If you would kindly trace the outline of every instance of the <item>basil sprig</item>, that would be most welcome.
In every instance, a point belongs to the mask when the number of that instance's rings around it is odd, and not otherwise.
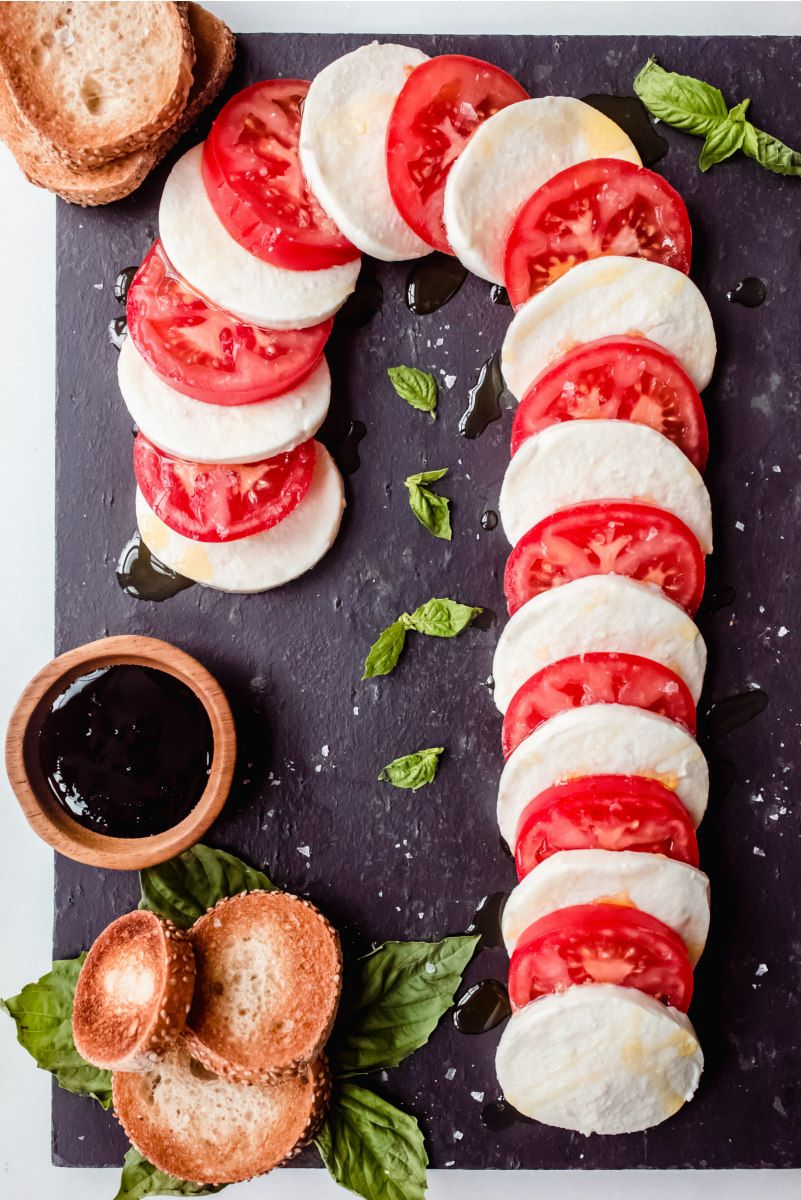
[[[415,791],[432,782],[436,774],[440,757],[444,752],[444,747],[436,747],[422,750],[397,758],[385,766],[377,777],[379,781],[387,781],[397,788]]]
[[[326,1167],[335,1181],[348,1190],[369,1200],[423,1200],[427,1188],[426,1170],[428,1159],[422,1132],[416,1119],[368,1089],[349,1082],[337,1081],[334,1087],[331,1104],[325,1120],[315,1139],[315,1143]]]
[[[700,170],[707,171],[713,164],[724,161],[739,150],[776,174],[801,175],[801,154],[770,135],[756,128],[745,116],[750,100],[746,99],[728,109],[720,89],[693,77],[665,71],[652,56],[634,79],[634,90],[653,116],[674,127],[705,138],[699,161]]]
[[[147,1197],[199,1197],[215,1194],[221,1191],[225,1185],[202,1185],[181,1180],[162,1172],[132,1147],[125,1155],[120,1187],[113,1200],[143,1200]]]
[[[412,631],[431,636],[447,638],[457,636],[484,611],[481,607],[468,606],[447,598],[433,598],[410,613],[404,613],[380,634],[371,647],[365,662],[362,680],[389,674],[396,666],[405,644],[407,631]]]
[[[221,898],[255,890],[273,890],[274,886],[265,874],[248,866],[234,855],[198,844],[172,860],[140,871],[140,882],[142,897],[139,907],[151,910],[164,919],[172,921],[178,928],[187,929]]]
[[[388,368],[388,376],[397,394],[413,408],[430,414],[435,420],[438,395],[436,381],[431,374],[414,367],[398,366]]]
[[[432,491],[429,485],[441,479],[447,474],[448,468],[413,474],[406,478],[405,485],[409,492],[409,501],[411,509],[418,521],[437,538],[450,541],[452,537],[450,514],[450,500]]]

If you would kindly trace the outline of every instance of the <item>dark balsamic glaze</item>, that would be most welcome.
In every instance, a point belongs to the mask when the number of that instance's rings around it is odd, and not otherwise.
[[[728,585],[723,585],[713,591],[709,597],[705,599],[705,607],[707,612],[710,616],[715,614],[723,609],[731,607],[734,603],[737,597],[736,589],[732,586]]]
[[[499,284],[492,284],[490,291],[490,298],[493,304],[500,305],[511,306],[511,302],[508,295],[507,289],[503,286]]]
[[[498,1132],[508,1128],[520,1121],[521,1117],[519,1113],[503,1099],[485,1104],[480,1113],[480,1120],[485,1127],[494,1132]]]
[[[470,439],[474,439],[481,435],[490,423],[501,417],[501,399],[505,392],[505,388],[500,365],[500,354],[497,350],[480,368],[478,379],[468,393],[468,405],[459,422],[459,431],[461,435]]]
[[[120,349],[123,341],[127,333],[127,320],[123,314],[112,319],[108,325],[108,330],[109,340],[116,350]]]
[[[349,475],[355,473],[361,465],[359,450],[359,445],[367,433],[367,426],[359,420],[349,421],[347,432],[335,448],[335,456],[341,470],[345,474]]]
[[[727,292],[727,299],[731,302],[750,308],[758,307],[764,302],[767,296],[767,286],[764,281],[756,277],[745,277],[731,290]]]
[[[768,706],[769,696],[760,688],[753,688],[742,693],[727,697],[714,703],[706,713],[706,724],[709,734],[715,738],[724,737],[756,717]]]
[[[161,602],[194,585],[193,581],[173,571],[157,559],[136,532],[121,552],[116,572],[118,583],[125,593],[139,600]]]
[[[138,269],[138,266],[129,266],[121,270],[117,276],[113,286],[114,298],[121,302],[126,302],[129,288]]]
[[[357,329],[366,325],[381,308],[383,301],[383,288],[381,283],[376,277],[360,275],[354,290],[336,316],[336,327],[347,329]]]
[[[488,509],[481,515],[480,522],[482,528],[487,531],[494,530],[498,524],[498,515],[494,510]]]
[[[57,697],[43,719],[38,738],[39,764],[51,793],[62,808],[82,826],[115,837],[148,837],[172,827],[192,810],[206,787],[213,754],[212,728],[203,704],[190,688],[167,672],[137,665],[111,665],[77,678]]]
[[[485,606],[477,616],[473,620],[472,624],[474,628],[482,630],[489,630],[496,624],[497,616],[493,610]]]
[[[475,911],[472,919],[467,929],[467,934],[480,934],[482,941],[482,947],[500,947],[503,943],[501,928],[501,919],[508,896],[506,892],[497,892],[482,898]]]
[[[456,1028],[462,1033],[470,1035],[482,1034],[496,1027],[512,1013],[507,990],[500,981],[493,979],[485,979],[469,988],[460,998],[453,1011],[453,1021]]]
[[[651,167],[665,157],[669,149],[669,143],[657,133],[652,124],[647,110],[637,96],[622,96],[606,94],[592,94],[582,98],[584,102],[601,112],[621,127],[631,140],[640,156],[644,166]]]
[[[460,289],[468,274],[467,269],[453,256],[438,251],[418,261],[411,269],[407,277],[405,292],[406,305],[416,315],[428,315],[439,309],[451,300]]]
[[[499,842],[501,853],[510,858],[514,858],[512,851],[505,839],[501,836],[499,839]]]

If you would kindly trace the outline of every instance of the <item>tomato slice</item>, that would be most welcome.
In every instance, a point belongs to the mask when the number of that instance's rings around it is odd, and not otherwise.
[[[506,246],[504,272],[506,287],[512,304],[516,309],[578,263],[605,255],[636,256],[652,260],[689,274],[692,238],[687,208],[678,193],[659,175],[646,168],[622,160],[607,158],[582,161],[553,176],[524,203],[514,219]]]
[[[608,983],[635,988],[683,1012],[687,1012],[693,993],[693,974],[686,948],[677,933],[655,917],[640,910],[607,903],[573,905],[549,914],[532,924],[522,935],[511,957],[508,989],[512,1008],[519,1008],[541,996],[588,984]]]
[[[310,486],[316,458],[315,442],[310,440],[289,451],[261,461],[244,464],[198,464],[166,453],[139,433],[134,440],[134,469],[138,485],[150,507],[167,526],[186,537],[197,541],[218,543],[231,541],[264,531],[276,525],[302,501]]]
[[[510,554],[505,570],[504,585],[510,615],[532,597],[581,577],[613,573],[662,588],[667,596],[691,614],[697,610],[703,592],[705,577],[704,556],[696,537],[678,517],[653,505],[632,501],[607,500],[571,506],[542,519],[520,539]]]
[[[140,266],[130,286],[127,299],[127,324],[135,345],[153,371],[176,391],[208,404],[233,406],[271,399],[291,389],[308,376],[320,360],[333,325],[332,319],[302,330],[277,331],[243,322],[198,294],[178,274],[167,259],[160,241],[156,241]]]
[[[219,112],[203,148],[202,173],[208,196],[222,224],[236,241],[254,255],[274,265],[294,270],[323,269],[355,260],[360,254],[325,212],[307,184],[300,165],[299,145],[302,105],[310,86],[309,81],[275,79],[258,82],[235,95]]]
[[[504,716],[502,742],[504,757],[508,758],[515,748],[543,722],[566,710],[595,704],[612,703],[637,707],[663,716],[679,724],[694,736],[696,728],[696,711],[691,694],[685,682],[669,668],[648,658],[626,653],[599,651],[568,657],[547,665],[528,679],[515,693]]]
[[[445,183],[450,169],[476,128],[492,115],[513,103],[529,98],[528,93],[509,75],[492,64],[467,56],[454,54],[431,58],[413,70],[394,105],[387,132],[387,166],[390,190],[395,204],[404,219],[416,234],[435,249],[452,254],[444,228],[443,209]]]
[[[541,862],[559,851],[583,849],[627,850],[658,854],[697,867],[699,859],[696,835],[690,815],[675,793],[657,780],[639,776],[598,775],[582,777],[554,785],[540,793],[524,810],[518,824],[515,849],[518,878],[522,879]]]
[[[626,336],[612,336],[577,346],[540,374],[523,397],[516,411],[512,430],[511,451],[513,455],[528,437],[553,424],[572,419],[625,419],[653,428],[677,444],[699,471],[705,466],[708,452],[708,435],[705,415],[698,391],[680,364],[661,347],[645,339]]]

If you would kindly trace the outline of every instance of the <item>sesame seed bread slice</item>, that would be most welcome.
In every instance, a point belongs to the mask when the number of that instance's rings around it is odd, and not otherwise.
[[[148,1066],[171,1046],[184,1028],[194,989],[195,973],[193,950],[186,935],[150,911],[135,911],[112,922],[96,940],[85,959],[76,985],[72,1020],[73,1036],[79,1055],[99,1068],[121,1071],[140,1071]]]
[[[0,71],[14,108],[65,161],[77,167],[93,166],[155,142],[184,109],[192,82],[194,49],[184,4],[145,0],[134,4],[110,0],[33,3],[21,0],[0,5]]]
[[[195,996],[187,1023],[186,1039],[190,1052],[210,1070],[230,1080],[267,1084],[302,1070],[318,1056],[330,1033],[338,1007],[342,976],[342,958],[338,934],[311,903],[286,893],[258,891],[223,899],[189,930],[197,965]]]
[[[140,1074],[114,1073],[112,1080],[113,1102],[116,1115],[133,1146],[159,1169],[172,1176],[195,1183],[213,1185],[242,1181],[267,1172],[298,1153],[314,1136],[330,1099],[330,1075],[323,1055],[303,1074],[289,1076],[274,1085],[259,1086],[237,1083],[217,1077],[191,1056],[183,1038],[161,1062]]]

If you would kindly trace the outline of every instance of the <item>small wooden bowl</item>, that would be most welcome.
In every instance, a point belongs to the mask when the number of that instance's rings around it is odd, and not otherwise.
[[[23,692],[12,713],[6,736],[6,769],[13,790],[30,825],[40,838],[66,857],[92,866],[116,869],[138,869],[166,861],[195,843],[216,819],[227,798],[232,779],[236,754],[236,733],[228,700],[216,680],[195,658],[165,641],[142,636],[124,635],[97,640],[56,657],[32,679]],[[213,754],[207,785],[198,802],[185,818],[164,832],[143,838],[121,838],[100,834],[79,824],[57,803],[43,777],[36,748],[41,722],[55,699],[75,679],[97,669],[120,664],[152,667],[175,677],[191,689],[204,706],[212,728]]]

